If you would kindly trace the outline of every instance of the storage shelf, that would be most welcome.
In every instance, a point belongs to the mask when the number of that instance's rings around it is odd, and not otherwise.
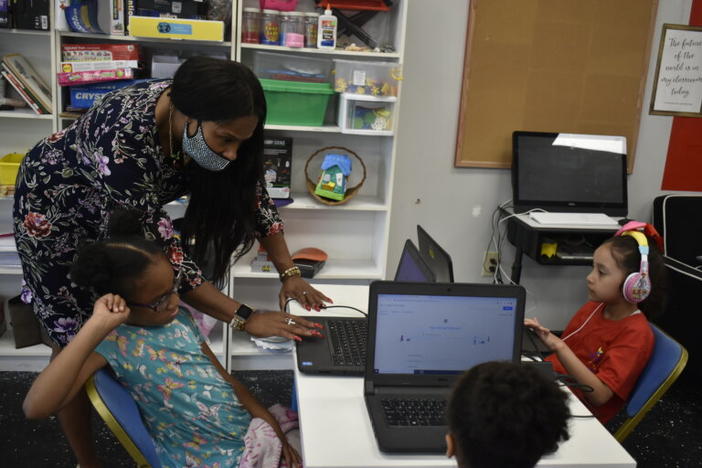
[[[377,58],[398,59],[400,54],[396,52],[389,53],[377,52],[364,52],[340,50],[335,50],[311,48],[296,48],[281,46],[262,44],[241,43],[240,46],[243,49],[251,49],[306,54],[342,56],[364,58]]]
[[[18,349],[15,348],[13,331],[9,326],[5,333],[0,338],[0,356],[12,355],[13,356],[26,356],[49,357],[51,353],[51,349],[47,346],[43,344],[39,344]]]
[[[0,118],[30,119],[43,120],[51,120],[54,118],[53,114],[37,114],[32,110],[28,108],[23,108],[10,111],[0,111]]]
[[[0,266],[0,275],[22,275],[22,270],[20,266]]]
[[[194,40],[171,38],[137,37],[133,36],[113,35],[89,33],[82,33],[76,32],[62,31],[58,34],[62,37],[85,38],[90,39],[109,40],[129,42],[173,43],[179,44],[187,43],[197,45],[219,47],[231,47],[232,43],[229,41],[216,41]]]
[[[313,279],[361,279],[366,280],[383,279],[382,274],[379,267],[370,260],[328,260],[323,268]],[[236,264],[233,268],[233,272],[235,279],[243,279],[247,278],[258,279],[269,279],[280,280],[277,273],[252,272],[249,263]]]
[[[31,35],[38,36],[44,36],[48,38],[50,35],[50,31],[37,30],[19,29],[11,28],[13,29],[8,29],[0,28],[0,33],[17,34]]]
[[[290,351],[279,351],[267,350],[259,347],[252,341],[247,333],[238,332],[234,332],[232,336],[230,351],[230,356],[261,356],[290,355]]]
[[[313,126],[301,126],[285,125],[281,125],[265,124],[265,130],[295,131],[304,132],[336,133],[340,133],[341,130],[339,126],[333,125],[323,126],[319,127]]]
[[[326,205],[316,200],[307,192],[295,192],[291,194],[294,202],[278,209],[283,210],[329,210],[360,211],[388,211],[388,205],[377,197],[366,195],[360,195],[354,197],[346,203],[334,206]]]

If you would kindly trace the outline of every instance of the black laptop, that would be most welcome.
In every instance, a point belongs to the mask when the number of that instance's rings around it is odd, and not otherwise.
[[[433,272],[437,282],[446,282],[444,283],[454,282],[452,262],[450,255],[419,225],[417,225],[417,230],[419,250],[421,257]]]
[[[325,338],[306,337],[303,341],[297,342],[296,349],[298,369],[303,373],[337,375],[363,375],[365,364],[367,344],[367,319],[363,317],[351,317],[347,318],[331,317],[322,317],[314,315],[306,318],[323,324]],[[433,273],[422,260],[416,247],[411,240],[407,239],[404,246],[395,276],[395,281],[430,282],[435,282]]]
[[[519,362],[524,313],[525,291],[521,286],[459,283],[422,283],[375,282],[370,285],[369,310],[368,359],[364,377],[364,397],[378,446],[384,452],[446,453],[445,436],[447,429],[445,410],[452,386],[464,371],[480,363],[497,360]]]

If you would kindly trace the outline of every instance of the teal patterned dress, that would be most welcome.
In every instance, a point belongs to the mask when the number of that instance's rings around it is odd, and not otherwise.
[[[139,407],[148,430],[154,440],[157,452],[164,468],[196,467],[237,467],[244,448],[244,437],[252,418],[239,402],[229,382],[225,381],[213,364],[201,350],[200,346],[204,339],[188,311],[182,307],[175,319],[165,326],[142,327],[123,324],[110,333],[96,349],[109,363],[121,383],[127,388]]]

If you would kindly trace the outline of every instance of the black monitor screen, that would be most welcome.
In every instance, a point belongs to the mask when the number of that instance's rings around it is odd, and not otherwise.
[[[514,132],[512,173],[514,210],[520,212],[535,208],[542,208],[548,211],[602,212],[614,216],[625,216],[627,211],[626,156],[626,137],[615,136],[530,132]]]

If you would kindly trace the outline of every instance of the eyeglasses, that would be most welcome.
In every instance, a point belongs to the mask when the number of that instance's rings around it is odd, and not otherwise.
[[[172,289],[167,293],[161,296],[153,302],[149,304],[145,304],[132,302],[127,302],[128,307],[142,307],[147,308],[155,312],[162,311],[165,306],[172,295],[177,293],[180,287],[182,276],[180,269],[176,275],[175,275]]]

